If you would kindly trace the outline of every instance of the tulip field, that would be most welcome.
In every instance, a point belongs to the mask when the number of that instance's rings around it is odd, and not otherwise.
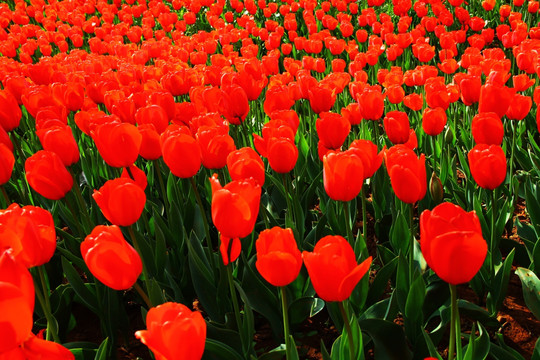
[[[538,0],[192,0],[2,0],[0,8],[0,360],[199,360],[311,360],[540,360],[540,16]]]

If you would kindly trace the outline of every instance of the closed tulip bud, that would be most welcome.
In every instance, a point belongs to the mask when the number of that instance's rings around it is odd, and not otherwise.
[[[73,178],[66,168],[59,155],[51,151],[41,150],[36,153],[27,159],[25,163],[25,170],[27,180],[32,189],[44,197],[51,200],[58,200],[64,197],[73,187]]]
[[[451,127],[447,127],[447,128],[444,134],[444,140],[447,145],[452,145],[454,140],[454,135]]]
[[[93,197],[100,208],[103,214],[108,221],[115,225],[124,226],[130,226],[138,220],[144,209],[146,201],[146,195],[139,185],[130,179],[122,178],[117,178],[106,182],[99,190],[94,190]]]
[[[232,180],[240,180],[252,178],[261,186],[264,185],[265,179],[265,173],[264,164],[261,158],[253,148],[249,147],[245,147],[230,153],[227,158],[227,168]]]
[[[2,126],[6,132],[10,132],[19,126],[20,120],[22,116],[21,110],[16,99],[9,90],[5,89],[0,91],[0,126]]]
[[[223,237],[232,239],[246,237],[252,232],[258,215],[261,192],[261,186],[252,178],[233,181],[222,187],[220,184],[216,174],[210,179],[212,188],[212,202],[211,206],[212,218],[214,224]]]
[[[507,165],[507,161],[503,150],[500,146],[494,145],[480,144],[471,149],[468,154],[469,165],[471,173],[478,186],[486,189],[493,190],[502,184],[506,177]]]
[[[140,257],[136,250],[126,241],[119,227],[114,225],[110,226],[99,225],[94,228],[81,244],[81,253],[84,260],[90,271],[97,279],[110,288],[117,290],[125,290],[130,288],[137,280],[142,271],[142,262]]]
[[[439,107],[434,109],[430,108],[426,108],[423,113],[422,120],[422,127],[424,131],[427,135],[433,136],[437,136],[443,131],[445,126],[447,122],[447,116],[445,110]]]
[[[444,193],[444,191],[442,183],[438,176],[433,171],[431,178],[430,177],[429,188],[430,194],[434,202],[437,204],[441,203],[443,199]]]
[[[318,296],[325,301],[343,301],[349,298],[356,285],[369,270],[372,260],[371,256],[360,264],[357,264],[356,257],[350,244],[342,236],[333,236],[329,235],[318,241],[314,248],[313,252],[304,251],[302,254],[303,260],[314,288]]]
[[[503,124],[501,120],[496,113],[491,112],[489,113],[480,113],[474,116],[472,122],[471,126],[472,134],[474,139],[477,144],[501,145],[503,140],[504,134],[504,129]]]
[[[474,211],[467,212],[460,207],[450,203],[443,203],[431,210],[425,210],[420,217],[420,242],[422,253],[427,263],[441,279],[453,285],[465,283],[471,280],[481,268],[487,253],[487,244],[482,235],[482,230],[480,222]]]
[[[339,114],[327,112],[323,112],[317,120],[316,125],[317,133],[320,141],[325,148],[332,149],[339,149],[343,144],[350,132],[351,126],[349,121]]]
[[[134,125],[127,123],[108,123],[98,126],[90,132],[100,154],[105,162],[110,166],[115,167],[124,167],[132,165],[136,160],[138,156],[142,140],[142,136]]]
[[[330,153],[324,156],[323,161],[323,180],[325,191],[331,199],[338,201],[349,201],[355,198],[359,194],[363,184],[364,178],[364,168],[363,163],[360,157],[356,155],[354,151],[348,150],[348,151],[337,153]]]
[[[388,173],[390,177],[392,187],[397,197],[402,201],[406,203],[413,203],[420,200],[424,197],[427,190],[427,184],[425,162],[425,157],[423,153],[420,158],[409,148],[403,145],[395,145],[385,152],[385,160]]]
[[[15,161],[14,156],[12,152],[4,143],[0,143],[0,186],[6,183],[10,180],[12,173]]]
[[[389,111],[386,115],[383,121],[385,131],[390,141],[394,144],[403,144],[407,142],[409,138],[409,130],[410,128],[409,119],[406,113],[401,111]]]
[[[295,280],[299,273],[302,265],[302,256],[298,248],[291,229],[283,229],[275,226],[274,228],[265,230],[261,232],[256,242],[257,257],[256,268],[264,279],[274,286],[286,286]]]
[[[55,152],[60,158],[66,167],[75,164],[79,159],[79,149],[72,132],[71,128],[68,126],[56,126],[44,129],[40,129],[36,131],[44,150]]]
[[[171,125],[161,136],[161,148],[164,161],[175,176],[182,178],[190,178],[197,174],[201,166],[201,150],[199,144],[191,134],[188,128],[183,126]]]
[[[147,330],[136,331],[135,336],[153,352],[157,360],[200,360],[204,351],[206,336],[206,323],[199,312],[193,312],[182,304],[169,302],[150,309],[147,314],[146,319]]]

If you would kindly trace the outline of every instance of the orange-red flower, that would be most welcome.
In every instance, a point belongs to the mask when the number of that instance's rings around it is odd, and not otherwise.
[[[382,117],[384,110],[384,96],[381,91],[380,87],[374,86],[365,88],[363,92],[358,95],[357,101],[359,105],[361,114],[364,119],[371,120],[378,120]]]
[[[477,144],[501,145],[503,140],[504,134],[504,129],[503,124],[501,120],[496,113],[490,112],[492,113],[480,113],[474,116],[472,120],[471,126],[472,134],[474,139]]]
[[[359,194],[362,187],[365,176],[363,162],[361,158],[357,156],[355,151],[348,150],[344,152],[331,152],[323,157],[323,180],[325,191],[331,199],[339,201],[349,201],[353,199]]]
[[[40,129],[36,131],[44,150],[55,152],[60,158],[66,167],[75,164],[79,159],[79,149],[72,132],[71,128],[68,126],[54,126],[46,129]]]
[[[402,201],[406,203],[413,203],[420,200],[425,196],[427,188],[427,184],[425,162],[425,157],[423,153],[419,159],[413,150],[404,145],[395,145],[386,151],[385,156],[385,161],[388,173],[390,177],[392,187],[397,197]]]
[[[0,186],[6,183],[10,180],[14,166],[15,160],[13,153],[5,144],[0,142]]]
[[[454,285],[465,283],[471,280],[481,268],[487,253],[487,244],[482,235],[482,228],[475,211],[467,212],[460,207],[450,203],[443,203],[431,210],[425,210],[420,217],[420,241],[422,253],[427,263],[442,280]]]
[[[110,226],[98,225],[91,232],[80,245],[82,257],[91,272],[97,279],[110,288],[117,290],[125,290],[130,288],[137,280],[142,271],[142,262],[140,257],[136,250],[126,241],[119,227],[114,225]]]
[[[127,123],[108,123],[97,126],[94,130],[90,131],[99,152],[105,162],[112,167],[124,167],[132,165],[138,157],[142,140],[142,136],[134,125]]]
[[[439,134],[443,131],[447,121],[446,111],[442,108],[438,107],[439,108],[426,108],[423,113],[422,120],[422,127],[424,131],[427,135],[434,136]]]
[[[274,286],[286,286],[296,279],[300,271],[302,264],[302,257],[301,253],[298,249],[294,235],[290,228],[284,229],[277,227],[265,230],[260,233],[256,243],[257,258],[256,267],[259,272],[264,279]]]
[[[351,124],[349,121],[339,114],[328,112],[322,112],[316,122],[316,128],[319,140],[326,149],[339,149],[343,144],[350,132]]]
[[[25,167],[26,177],[29,184],[36,192],[48,199],[55,200],[63,198],[71,189],[73,185],[73,178],[64,165],[59,155],[51,151],[41,150],[36,153],[27,159],[25,163]]]
[[[236,149],[233,138],[229,134],[228,126],[200,126],[197,131],[196,138],[199,143],[201,149],[202,163],[205,168],[210,169],[222,169],[226,164],[227,156]]]
[[[99,190],[94,190],[93,197],[106,219],[114,225],[125,226],[131,225],[137,221],[142,213],[146,202],[146,195],[139,185],[130,179],[122,178],[117,178],[106,182]]]
[[[350,145],[349,150],[359,156],[363,163],[364,175],[365,178],[370,178],[378,170],[382,163],[383,159],[383,151],[379,152],[376,145],[372,141],[368,140],[358,139],[353,141]]]
[[[170,125],[167,129],[161,136],[161,148],[164,161],[175,176],[182,178],[189,178],[194,176],[199,171],[202,162],[201,157],[201,150],[199,144],[191,134],[188,128],[184,126]]]
[[[0,91],[0,125],[8,132],[18,127],[22,116],[21,110],[16,99],[9,90],[5,89]]]
[[[409,138],[409,130],[410,128],[409,119],[406,113],[401,111],[391,111],[386,114],[383,120],[384,128],[387,135],[390,141],[394,144],[402,144],[407,142]]]
[[[252,178],[261,186],[264,185],[265,179],[265,170],[263,161],[254,149],[250,147],[244,147],[230,153],[227,158],[227,168],[232,180],[242,180]]]
[[[0,210],[0,251],[10,248],[12,249],[11,255],[19,262],[28,268],[45,264],[50,260],[56,249],[56,233],[52,216],[49,211],[38,207],[28,205],[22,208],[17,204],[11,204],[6,210]]]
[[[496,145],[479,144],[469,151],[468,156],[470,170],[472,175],[478,186],[486,189],[493,190],[502,184],[506,177],[507,165],[507,161],[503,150],[500,146]]]
[[[218,179],[216,173],[210,180],[212,188],[212,199],[211,210],[213,223],[221,234],[223,236],[231,239],[236,238],[242,238],[248,236],[253,230],[258,215],[261,192],[261,187],[253,178],[249,178],[242,180],[233,181],[222,187]]]
[[[182,304],[169,302],[150,309],[147,314],[146,319],[147,330],[136,331],[135,335],[141,342],[150,348],[156,357],[156,360],[174,360],[178,359],[189,360],[200,360],[204,351],[206,336],[206,324],[202,316],[199,312],[193,312]]]
[[[373,258],[369,257],[360,264],[357,264],[354,252],[350,244],[342,236],[333,236],[329,235],[318,241],[314,248],[313,252],[303,251],[302,256],[314,288],[318,296],[325,301],[343,301],[349,298],[354,288],[361,279],[368,272]]]
[[[262,130],[263,137],[253,133],[253,139],[255,147],[260,154],[268,159],[271,168],[278,173],[289,173],[294,167],[298,157],[298,150],[294,142],[295,132],[286,122],[279,120],[272,120],[265,124]]]

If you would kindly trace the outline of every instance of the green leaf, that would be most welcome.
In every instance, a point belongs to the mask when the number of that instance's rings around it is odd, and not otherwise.
[[[101,344],[98,349],[96,354],[94,360],[107,360],[108,358],[108,354],[110,350],[109,347],[109,340],[107,337]]]
[[[386,264],[380,269],[377,271],[376,276],[371,285],[368,292],[366,303],[369,306],[373,304],[381,298],[385,291],[388,285],[388,282],[397,268],[398,258],[396,257]]]
[[[244,357],[237,352],[229,346],[218,341],[207,338],[205,344],[205,350],[203,355],[203,359],[208,360],[212,359],[219,360],[244,360]]]
[[[426,293],[426,290],[423,278],[420,276],[414,280],[407,296],[404,315],[404,323],[407,336],[411,342],[415,342],[422,328],[422,310]]]
[[[259,360],[281,360],[286,357],[286,351],[283,344],[274,349],[262,355],[257,358]]]
[[[539,338],[536,343],[535,346],[531,359],[532,360],[540,360],[540,338]]]
[[[488,333],[481,323],[478,323],[479,335],[480,336],[476,337],[476,329],[474,323],[472,328],[468,346],[466,347],[466,351],[464,356],[464,360],[484,360],[488,356],[490,349],[490,339]]]
[[[430,356],[435,358],[439,360],[442,360],[442,358],[435,347],[431,338],[427,332],[423,330],[422,332],[424,339],[426,345]]]
[[[89,309],[96,314],[100,315],[99,307],[95,293],[88,288],[83,282],[76,270],[66,258],[62,256],[62,267],[65,275],[68,281],[77,295],[80,301]]]
[[[367,319],[360,321],[360,326],[372,339],[374,343],[375,359],[378,360],[408,360],[412,359],[412,353],[409,348],[402,327],[390,321],[379,319]]]
[[[515,249],[512,249],[501,266],[496,273],[495,277],[490,285],[492,286],[487,298],[487,306],[490,311],[490,313],[495,314],[501,306],[506,295],[508,286],[509,278],[514,256],[515,252]]]
[[[289,360],[299,360],[298,350],[297,349],[294,339],[292,335],[289,335],[289,345],[291,345],[286,348],[286,352],[287,358]]]
[[[536,275],[536,274],[529,270],[521,267],[516,270],[516,273],[519,277],[521,281],[523,290],[523,296],[526,304],[529,310],[533,313],[536,318],[540,320],[540,281]]]
[[[408,221],[403,213],[398,212],[397,216],[392,225],[390,232],[390,240],[392,247],[396,253],[406,254],[408,247],[408,240],[410,237],[410,232],[409,225]]]

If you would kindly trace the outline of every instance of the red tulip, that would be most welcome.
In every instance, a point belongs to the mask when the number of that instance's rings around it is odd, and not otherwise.
[[[220,184],[216,174],[210,179],[212,187],[212,201],[211,210],[213,223],[221,234],[223,236],[230,239],[246,237],[252,232],[258,215],[261,192],[261,186],[252,178],[233,181],[223,187]]]
[[[302,264],[302,256],[298,248],[291,229],[283,229],[275,226],[274,228],[265,230],[261,232],[256,242],[257,259],[256,264],[256,268],[264,279],[274,286],[286,286],[296,279],[300,271]]]
[[[403,98],[403,104],[408,108],[414,111],[418,111],[422,109],[423,105],[423,98],[422,94],[419,94],[413,93],[408,95]]]
[[[384,96],[381,92],[380,87],[376,86],[366,87],[361,94],[358,95],[357,101],[359,105],[361,114],[363,118],[369,120],[379,120],[382,116],[384,112]]]
[[[472,175],[478,186],[486,189],[493,190],[502,184],[506,178],[507,162],[503,149],[499,146],[495,145],[479,144],[469,151],[468,156],[470,170]]]
[[[15,161],[13,153],[4,143],[0,143],[0,186],[6,183],[10,180],[12,173]]]
[[[188,128],[184,126],[170,125],[167,129],[161,136],[161,148],[164,161],[175,176],[182,178],[190,178],[197,174],[201,166],[201,150],[199,144],[191,134]]]
[[[513,90],[505,86],[487,83],[481,87],[478,112],[482,113],[483,112],[495,112],[500,119],[505,115],[508,109],[511,104],[513,97]]]
[[[159,159],[162,155],[161,148],[161,142],[160,135],[153,124],[144,124],[137,126],[140,133],[142,138],[140,147],[139,151],[139,155],[143,158],[147,160],[155,160]]]
[[[249,147],[245,147],[230,153],[227,158],[227,168],[232,180],[238,180],[238,181],[250,178],[253,178],[260,186],[264,185],[265,179],[265,170],[263,161],[253,148]]]
[[[230,153],[236,149],[233,138],[229,134],[229,130],[228,126],[200,126],[197,131],[196,137],[201,149],[202,161],[203,166],[208,169],[221,169],[226,165],[227,157]]]
[[[22,116],[21,110],[16,99],[9,90],[5,89],[0,91],[0,126],[2,126],[6,132],[10,132],[19,126],[20,120]]]
[[[130,166],[122,169],[121,178],[123,178],[128,179],[134,182],[144,191],[146,188],[148,184],[148,180],[145,172],[137,167],[136,165],[132,165]]]
[[[279,121],[274,120],[267,123],[263,129],[263,137],[256,134],[253,134],[254,143],[255,147],[260,154],[268,159],[270,167],[277,173],[289,173],[294,167],[298,157],[298,150],[294,142],[294,131],[286,124],[278,124]],[[265,132],[265,128],[268,129],[267,124],[276,124],[277,129],[270,130]],[[278,129],[285,129],[286,134],[280,135],[284,132]]]
[[[79,159],[79,149],[72,132],[71,128],[68,126],[55,126],[44,129],[40,129],[36,131],[44,150],[55,152],[60,158],[66,167],[75,164]]]
[[[364,177],[368,178],[372,177],[382,164],[383,156],[383,151],[379,152],[376,145],[372,141],[368,140],[359,139],[353,141],[350,145],[349,150],[357,155],[362,160],[364,172]]]
[[[356,257],[350,244],[342,236],[333,236],[329,235],[318,241],[314,248],[313,252],[303,251],[302,256],[314,288],[318,296],[325,301],[343,301],[349,298],[356,285],[369,270],[372,260],[371,256],[358,265],[356,261]]]
[[[73,187],[73,178],[64,165],[59,155],[51,151],[41,150],[36,153],[27,159],[25,163],[25,167],[26,177],[29,184],[36,192],[48,199],[54,200],[58,200],[64,197]]]
[[[523,95],[519,94],[515,94],[510,104],[506,113],[507,118],[511,120],[523,120],[529,113],[532,106],[532,99],[528,96]]]
[[[94,190],[93,197],[100,208],[103,214],[108,221],[115,225],[124,226],[130,226],[138,220],[144,209],[146,201],[146,195],[139,185],[130,179],[122,178],[109,180],[98,190]]]
[[[335,102],[336,96],[334,92],[331,88],[324,85],[317,84],[316,86],[309,89],[308,94],[310,105],[314,113],[319,114],[322,112],[328,112],[333,106]]]
[[[413,203],[420,200],[425,196],[427,189],[427,184],[425,162],[425,157],[423,153],[419,159],[411,149],[404,145],[395,145],[386,151],[385,156],[385,160],[388,173],[390,177],[392,187],[397,197],[402,201],[406,203]]]
[[[487,253],[487,244],[482,235],[482,230],[480,222],[474,211],[467,212],[460,207],[450,203],[443,203],[431,210],[425,210],[420,217],[420,241],[422,253],[427,263],[441,279],[453,285],[465,283],[471,280],[481,268]]]
[[[402,144],[407,142],[409,138],[409,130],[410,128],[409,119],[406,113],[401,111],[389,111],[386,115],[383,121],[385,131],[390,141],[394,144]]]
[[[351,123],[339,114],[328,112],[322,112],[316,122],[316,128],[319,140],[325,148],[332,149],[340,149],[350,132],[351,127]]]
[[[345,120],[349,121],[350,125],[359,125],[362,119],[362,113],[361,115],[359,104],[355,103],[351,103],[346,107],[342,108],[341,113],[341,114]]]
[[[99,225],[94,228],[81,244],[81,251],[82,257],[91,272],[97,279],[110,288],[117,290],[128,290],[137,280],[142,271],[143,265],[140,257],[136,250],[126,241],[119,227],[114,225],[110,226]]]
[[[443,131],[447,121],[447,116],[445,110],[439,107],[437,108],[426,108],[423,113],[422,120],[422,128],[426,134],[432,136],[436,136]]]
[[[472,134],[474,139],[477,144],[501,145],[503,140],[504,134],[504,129],[503,124],[501,120],[496,113],[479,113],[473,117],[471,126]]]
[[[140,341],[151,349],[157,360],[200,360],[204,351],[206,336],[206,324],[202,316],[199,312],[192,312],[183,304],[169,302],[150,309],[147,314],[146,319],[147,330],[136,331],[135,335]]]
[[[331,199],[338,201],[349,201],[353,199],[359,194],[362,187],[365,176],[363,163],[361,158],[353,151],[348,150],[344,152],[331,152],[323,157],[323,180],[325,191]]]
[[[0,281],[0,331],[2,335],[0,338],[0,354],[14,349],[26,340],[31,334],[33,323],[33,308],[29,306],[26,300],[26,296],[21,289],[18,288],[17,285],[11,282]]]
[[[138,156],[142,140],[142,136],[134,125],[127,123],[107,123],[98,126],[93,130],[91,130],[91,135],[103,160],[109,165],[113,167],[124,167],[132,165],[136,160]]]
[[[36,360],[40,359],[55,360],[75,360],[75,357],[73,353],[63,346],[57,343],[51,341],[47,341],[30,333],[30,337],[23,342],[20,346],[0,355],[0,360]]]

